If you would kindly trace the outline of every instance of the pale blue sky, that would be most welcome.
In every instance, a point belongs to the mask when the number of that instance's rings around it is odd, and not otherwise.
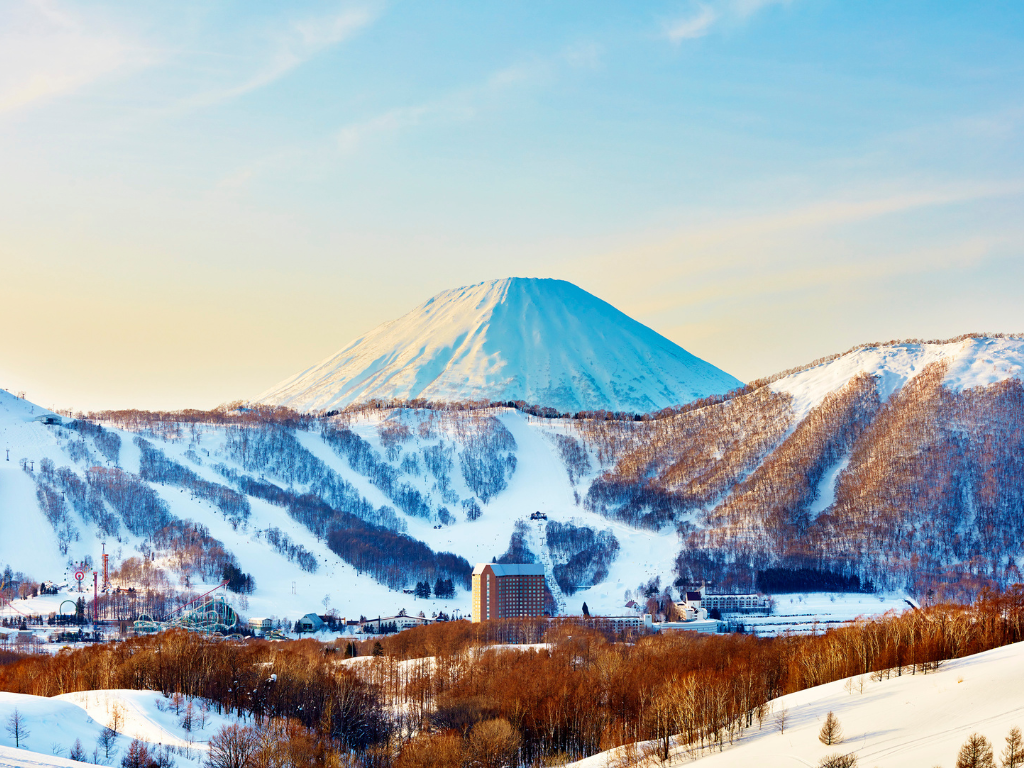
[[[910,336],[939,337],[977,330],[1024,331],[1024,3],[842,2],[838,0],[526,3],[5,2],[0,16],[0,385],[61,408],[210,406],[255,394],[446,288],[514,274],[569,279],[741,379],[752,379],[862,342]]]

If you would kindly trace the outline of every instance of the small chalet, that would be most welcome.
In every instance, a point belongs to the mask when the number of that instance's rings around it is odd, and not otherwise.
[[[299,631],[305,633],[311,633],[319,631],[324,628],[325,624],[319,615],[313,613],[309,613],[298,619]]]

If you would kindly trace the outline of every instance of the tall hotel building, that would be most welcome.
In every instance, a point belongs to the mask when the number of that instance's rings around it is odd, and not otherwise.
[[[545,587],[543,566],[539,564],[505,564],[483,563],[475,566],[472,575],[472,622],[479,622],[492,619],[542,616],[543,611]]]

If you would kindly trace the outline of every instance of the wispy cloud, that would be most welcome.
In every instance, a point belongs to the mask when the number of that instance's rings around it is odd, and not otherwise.
[[[283,30],[272,34],[269,45],[269,54],[249,77],[234,85],[200,94],[179,104],[179,108],[192,108],[212,105],[238,97],[272,84],[317,55],[349,39],[376,19],[376,14],[368,8],[350,8],[329,16],[299,19],[286,24]]]
[[[0,114],[12,112],[81,88],[130,63],[143,63],[146,58],[145,49],[126,40],[117,32],[100,22],[83,18],[48,0],[33,0],[25,2],[12,2],[0,5]]]
[[[677,43],[687,39],[693,39],[705,36],[718,18],[718,13],[708,5],[700,5],[697,14],[685,18],[672,23],[667,30],[668,37],[672,42]]]
[[[734,13],[741,18],[745,18],[753,15],[766,7],[777,5],[789,5],[793,0],[732,0],[730,5]]]
[[[593,66],[599,53],[596,48],[581,59],[575,47],[554,57],[538,57],[514,64],[495,71],[478,84],[456,89],[435,99],[415,105],[393,108],[373,117],[344,126],[337,134],[337,145],[342,152],[348,153],[366,141],[380,135],[400,133],[404,130],[429,123],[443,123],[464,121],[474,118],[488,99],[515,87],[538,81],[550,75],[557,62],[577,68]]]
[[[717,25],[724,22],[741,23],[765,8],[775,5],[788,5],[793,0],[711,0],[706,3],[696,2],[696,11],[665,25],[665,33],[670,41],[677,44],[685,40],[694,39],[706,36]]]
[[[351,152],[368,139],[381,134],[396,133],[419,124],[430,119],[438,119],[453,120],[472,116],[474,110],[468,105],[460,106],[449,100],[441,100],[409,107],[396,108],[366,120],[348,125],[342,128],[337,135],[338,148],[345,153]]]
[[[625,283],[633,283],[637,293],[647,296],[644,313],[676,309],[688,303],[729,296],[739,274],[756,276],[756,280],[776,280],[773,276],[785,274],[792,285],[800,283],[793,275],[805,274],[814,280],[838,279],[848,267],[854,271],[866,262],[863,255],[847,253],[846,247],[856,252],[856,239],[845,226],[884,227],[886,217],[899,217],[927,210],[1024,196],[1024,179],[992,182],[968,182],[868,196],[838,193],[821,201],[761,213],[735,214],[728,218],[649,238],[622,238],[620,245],[598,257],[590,255],[581,258],[577,266],[601,264],[619,289]],[[650,299],[649,280],[624,274],[616,266],[623,263],[642,265],[635,275],[659,274],[659,283],[668,294],[662,304]],[[986,249],[1002,243],[1005,233],[987,233],[983,239]],[[929,253],[938,254],[932,243],[915,255],[923,263]],[[826,268],[822,265],[823,249],[830,249],[834,263]],[[876,270],[883,274],[888,256],[879,254]],[[970,241],[976,253],[978,240]]]

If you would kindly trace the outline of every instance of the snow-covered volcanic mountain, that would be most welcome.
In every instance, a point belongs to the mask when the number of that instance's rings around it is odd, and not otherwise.
[[[648,412],[734,389],[743,383],[683,349],[676,344],[571,283],[553,279],[507,278],[442,292],[399,319],[381,325],[322,362],[268,390],[257,398],[259,403],[286,406],[303,411],[329,410],[374,399],[452,401],[522,401],[567,412],[590,410]]]

